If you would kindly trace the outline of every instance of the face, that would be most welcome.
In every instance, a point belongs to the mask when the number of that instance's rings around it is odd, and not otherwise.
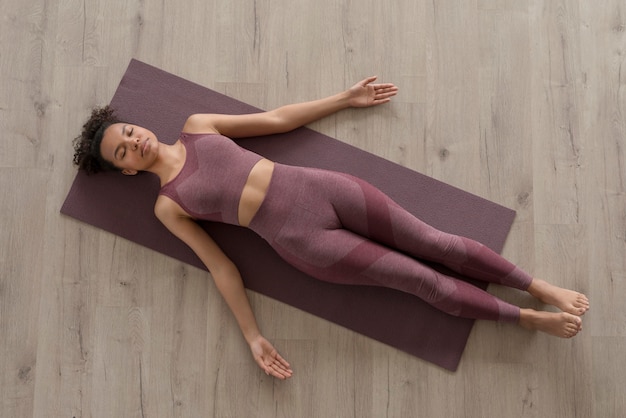
[[[123,123],[117,123],[110,126],[105,130],[100,147],[100,151],[103,158],[122,170],[122,173],[128,175],[135,175],[139,171],[144,171],[149,169],[155,161],[158,155],[158,151],[159,143],[154,133],[144,128],[135,125]]]

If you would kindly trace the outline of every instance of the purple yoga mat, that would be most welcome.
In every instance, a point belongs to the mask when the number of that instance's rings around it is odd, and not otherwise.
[[[202,223],[204,227],[238,266],[248,288],[348,328],[450,370],[456,370],[473,324],[472,320],[456,318],[437,311],[414,296],[397,291],[378,287],[335,285],[313,279],[285,264],[264,241],[247,229],[224,224]],[[497,252],[501,251],[515,215],[513,211],[306,128],[301,128],[290,133],[236,141],[241,145],[273,160],[286,164],[312,166],[351,173],[374,184],[407,209],[428,223],[443,230],[476,239]],[[65,214],[200,268],[205,268],[192,251],[165,229],[154,216],[153,207],[159,187],[157,178],[145,173],[130,178],[114,172],[88,176],[79,171],[61,210]],[[195,113],[224,113],[237,114],[257,112],[256,108],[138,61],[132,60],[111,102],[119,117],[126,121],[150,128],[163,142],[174,143],[188,115]],[[472,282],[484,289],[487,284]]]

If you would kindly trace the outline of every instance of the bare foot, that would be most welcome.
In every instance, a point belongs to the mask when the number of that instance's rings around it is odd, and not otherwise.
[[[520,314],[520,320],[519,324],[526,329],[537,330],[547,333],[551,335],[563,338],[569,338],[573,337],[582,330],[582,320],[577,316],[564,312],[557,313],[541,311],[537,311],[530,309],[521,309]]]
[[[575,291],[558,287],[540,279],[533,279],[527,291],[532,295],[544,303],[555,306],[564,312],[579,316],[583,316],[590,307],[588,299],[585,295]]]

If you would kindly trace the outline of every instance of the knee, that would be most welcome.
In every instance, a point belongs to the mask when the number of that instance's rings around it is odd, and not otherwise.
[[[440,257],[448,262],[456,264],[460,264],[467,260],[467,248],[462,238],[456,235],[445,233],[437,230],[435,241],[436,242],[435,246],[438,252],[439,257]]]

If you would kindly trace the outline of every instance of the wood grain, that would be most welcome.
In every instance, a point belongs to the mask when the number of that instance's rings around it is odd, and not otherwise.
[[[420,1],[190,0],[186,2],[106,2],[102,0],[4,0],[0,17],[0,131],[0,236],[0,417],[622,417],[626,412],[625,381],[626,312],[623,301],[626,290],[626,4],[621,0],[596,3],[577,0]],[[481,322],[474,328],[458,372],[452,373],[255,293],[249,295],[263,332],[294,366],[295,378],[285,383],[268,378],[256,367],[232,317],[207,274],[58,214],[73,178],[71,142],[93,106],[109,102],[131,56],[264,109],[334,93],[370,74],[398,84],[402,91],[393,104],[377,109],[346,111],[315,123],[312,127],[334,137],[515,209],[518,215],[503,253],[531,273],[588,293],[593,301],[581,335],[565,342],[508,325]],[[494,287],[490,291],[521,306],[543,307],[519,291]]]

